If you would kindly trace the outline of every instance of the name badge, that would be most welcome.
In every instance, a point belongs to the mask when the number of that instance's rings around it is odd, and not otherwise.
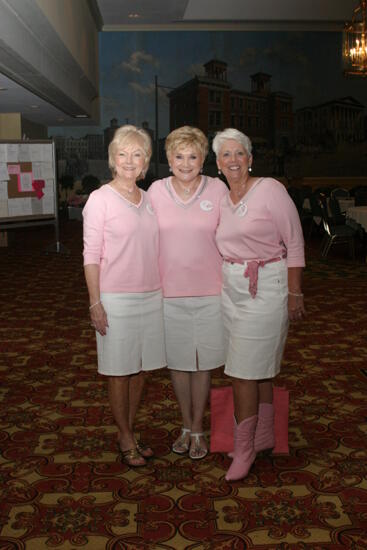
[[[147,211],[150,215],[154,215],[154,211],[150,203],[147,203],[146,205],[146,209]]]
[[[245,203],[240,202],[240,204],[236,212],[239,217],[244,217],[246,214],[248,210],[247,204]]]
[[[213,204],[211,201],[207,200],[202,200],[200,204],[200,208],[204,211],[208,212],[212,210],[213,210]]]

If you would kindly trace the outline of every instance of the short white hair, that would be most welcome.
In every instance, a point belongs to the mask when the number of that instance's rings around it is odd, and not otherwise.
[[[246,135],[240,131],[234,128],[228,128],[224,130],[217,132],[213,140],[212,148],[217,157],[224,142],[225,141],[230,139],[236,141],[241,144],[250,157],[252,150],[252,144],[250,138]]]

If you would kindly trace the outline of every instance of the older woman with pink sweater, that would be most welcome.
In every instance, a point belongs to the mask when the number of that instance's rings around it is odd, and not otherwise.
[[[159,232],[157,220],[146,193],[137,186],[136,182],[145,175],[151,154],[150,136],[143,130],[127,124],[117,130],[109,147],[109,163],[114,179],[91,194],[83,211],[84,225],[84,268],[90,303],[89,309],[91,322],[96,332],[98,359],[98,372],[107,378],[110,405],[118,430],[118,445],[123,461],[131,467],[145,466],[147,458],[153,455],[152,449],[138,440],[134,432],[134,420],[143,392],[145,371],[157,369],[166,365],[164,341],[162,295],[158,261],[158,250]]]
[[[295,321],[301,320],[305,313],[302,289],[302,271],[305,264],[303,234],[296,207],[281,183],[269,177],[255,177],[251,176],[252,166],[251,142],[247,136],[235,129],[230,128],[216,134],[213,143],[213,149],[216,154],[218,168],[226,178],[231,191],[222,200],[220,207],[220,221],[216,235],[216,242],[224,259],[222,301],[226,341],[226,355],[225,372],[232,380],[234,403],[234,444],[233,461],[226,475],[228,481],[241,479],[247,475],[259,451],[272,448],[274,444],[274,418],[272,380],[279,372],[288,328],[288,320]]]

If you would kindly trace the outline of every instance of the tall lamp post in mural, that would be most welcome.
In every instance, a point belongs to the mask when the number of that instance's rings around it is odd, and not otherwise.
[[[158,179],[159,175],[159,125],[158,102],[158,90],[159,88],[171,90],[175,88],[172,87],[158,84],[158,77],[159,76],[155,75],[155,174]]]

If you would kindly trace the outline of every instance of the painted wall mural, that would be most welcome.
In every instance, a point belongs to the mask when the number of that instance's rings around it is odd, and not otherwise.
[[[367,93],[367,80],[344,78],[342,71],[341,34],[330,32],[180,32],[114,32],[100,34],[100,68],[101,126],[90,128],[50,128],[49,135],[55,137],[60,158],[78,171],[88,161],[91,167],[106,156],[106,148],[116,126],[129,123],[147,127],[154,141],[157,116],[159,142],[157,162],[164,164],[163,141],[170,130],[183,124],[199,125],[210,137],[224,127],[235,126],[250,136],[255,145],[255,161],[262,174],[284,175],[289,178],[305,175],[364,175],[367,171],[366,117]]]

